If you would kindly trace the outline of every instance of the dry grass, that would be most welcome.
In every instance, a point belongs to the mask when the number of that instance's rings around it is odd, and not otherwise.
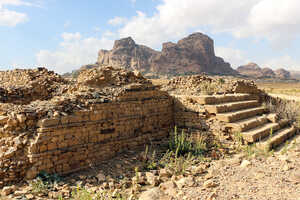
[[[300,97],[300,83],[288,83],[280,82],[277,82],[273,83],[257,83],[259,89],[261,89],[268,93],[280,95],[287,95],[289,96]]]
[[[275,105],[270,102],[266,103],[266,105],[272,113],[277,113],[280,119],[287,119],[292,123],[298,122],[299,121],[300,111],[300,106],[299,102],[291,101],[281,101],[280,103]]]

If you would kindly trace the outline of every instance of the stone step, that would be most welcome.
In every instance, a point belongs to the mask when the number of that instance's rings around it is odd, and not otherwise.
[[[261,149],[268,150],[272,150],[270,149],[274,148],[279,145],[284,143],[286,140],[296,134],[296,128],[294,127],[287,127],[278,131],[274,134],[273,134],[271,138],[268,137],[261,141],[256,144],[257,147]]]
[[[226,126],[226,127],[231,128],[231,132],[243,132],[252,129],[256,127],[262,126],[262,125],[267,123],[268,122],[268,118],[264,115],[262,116],[256,116],[246,119],[241,120],[233,123],[228,123]]]
[[[271,135],[272,132],[272,135],[276,131],[280,129],[280,125],[277,123],[268,123],[253,129],[251,129],[247,131],[242,132],[241,134],[243,138],[246,142],[251,143],[256,142],[256,141],[264,139],[266,137]]]
[[[242,101],[253,100],[257,100],[259,99],[258,96],[250,94],[228,94],[224,95],[210,95],[202,96],[197,98],[197,102],[200,104],[218,104],[232,102]]]
[[[248,101],[242,101],[226,103],[219,104],[213,105],[205,105],[205,109],[210,113],[212,113],[214,114],[228,112],[232,111],[239,110],[243,109],[256,107],[261,105],[259,101],[257,100],[252,100]]]
[[[262,114],[267,111],[266,107],[262,106],[258,107],[241,110],[225,113],[218,114],[216,115],[216,119],[217,119],[224,122],[236,122],[236,121],[252,117],[256,115],[258,115]]]

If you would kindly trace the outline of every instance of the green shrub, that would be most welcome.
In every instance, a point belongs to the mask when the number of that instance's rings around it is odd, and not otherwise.
[[[193,142],[193,140],[185,134],[183,130],[181,134],[178,134],[177,127],[175,127],[173,136],[170,138],[169,143],[169,150],[174,153],[176,157],[186,155],[184,154],[190,153],[193,155],[201,155],[207,150],[205,142],[203,140],[199,140],[195,142]]]

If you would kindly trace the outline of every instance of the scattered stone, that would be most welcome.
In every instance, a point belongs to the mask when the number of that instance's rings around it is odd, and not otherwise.
[[[158,186],[159,184],[159,178],[156,176],[151,172],[146,172],[145,174],[147,182],[148,183],[152,186]]]
[[[106,179],[105,175],[102,173],[98,173],[96,177],[99,183],[100,182],[104,182]]]
[[[300,173],[298,172],[293,173],[290,177],[290,180],[295,183],[298,184],[300,183]]]
[[[30,199],[34,199],[34,195],[32,194],[26,194],[25,197],[30,200]]]
[[[140,198],[139,196],[139,200],[159,200],[162,195],[162,194],[161,190],[157,187],[153,188],[144,192],[142,192]]]
[[[3,187],[1,194],[3,196],[7,196],[13,193],[16,189],[16,187],[14,186],[5,186],[7,187]]]
[[[195,184],[194,178],[191,176],[187,177],[185,177],[177,181],[176,182],[177,187],[180,189],[182,189],[184,187],[193,187]]]
[[[240,166],[241,168],[245,168],[251,165],[251,162],[247,160],[243,160]]]
[[[172,196],[176,196],[177,192],[176,188],[176,184],[172,181],[166,181],[168,182],[161,183],[159,186],[160,189],[166,194]]]
[[[213,188],[218,186],[218,185],[215,181],[210,179],[211,180],[208,180],[203,183],[203,187],[208,188]]]

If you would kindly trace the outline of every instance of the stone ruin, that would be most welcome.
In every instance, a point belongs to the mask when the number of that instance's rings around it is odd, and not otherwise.
[[[86,168],[92,163],[113,157],[118,152],[146,143],[150,140],[159,139],[167,136],[170,127],[173,126],[172,101],[167,92],[161,91],[147,80],[137,74],[123,70],[109,68],[95,69],[82,72],[77,81],[65,80],[58,75],[43,68],[32,70],[16,70],[0,73],[1,88],[0,119],[1,126],[0,155],[0,186],[5,185],[25,178],[32,179],[41,171],[52,173],[64,174]]]
[[[80,73],[77,79],[65,79],[58,75],[43,68],[31,70],[17,70],[0,72],[0,132],[1,136],[0,143],[0,187],[24,179],[33,179],[41,170],[49,173],[66,174],[90,167],[90,165],[113,157],[119,152],[145,144],[153,140],[161,140],[169,135],[170,130],[176,126],[192,132],[202,132],[216,129],[211,120],[211,115],[205,105],[212,98],[202,93],[224,94],[219,99],[233,99],[255,95],[257,98],[261,93],[253,82],[218,78],[211,78],[203,75],[180,77],[170,80],[168,84],[161,86],[156,86],[136,72],[132,72],[111,67],[103,67],[84,70]],[[250,94],[234,97],[235,93],[248,93]],[[208,85],[213,85],[213,88],[208,88]],[[220,130],[224,127],[220,126]]]

